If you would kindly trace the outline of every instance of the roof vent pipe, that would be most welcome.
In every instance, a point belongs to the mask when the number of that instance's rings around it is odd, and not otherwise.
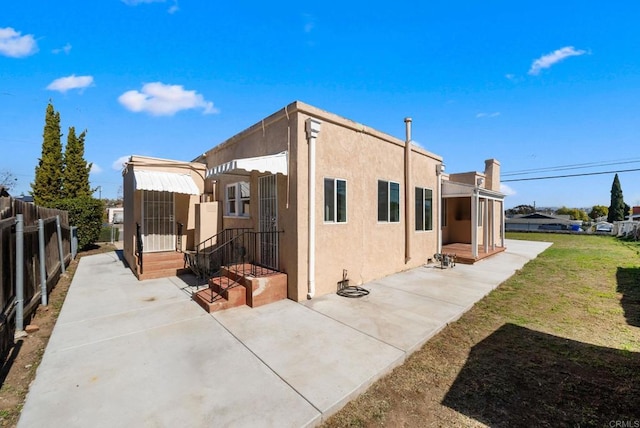
[[[411,128],[412,120],[409,116],[404,119],[406,127],[405,156],[405,196],[404,200],[405,204],[405,263],[409,262],[411,258],[411,214],[412,212],[410,202],[412,200],[411,189]]]

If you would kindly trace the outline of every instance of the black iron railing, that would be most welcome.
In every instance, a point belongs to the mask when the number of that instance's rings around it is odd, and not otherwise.
[[[136,223],[136,249],[135,254],[137,257],[139,269],[139,273],[143,275],[143,244],[141,230],[139,223]]]
[[[238,236],[252,229],[247,228],[232,228],[228,229],[224,229],[215,235],[197,244],[194,251],[185,252],[185,267],[189,268],[197,275],[203,278],[215,276],[220,270],[223,265],[224,260],[221,256],[221,251],[217,249]]]
[[[202,277],[212,277],[217,275],[224,266],[231,271],[243,276],[260,276],[279,271],[280,267],[279,250],[279,236],[283,231],[263,232],[255,232],[249,229],[226,229],[197,245],[195,252],[185,255],[185,262],[196,274]]]

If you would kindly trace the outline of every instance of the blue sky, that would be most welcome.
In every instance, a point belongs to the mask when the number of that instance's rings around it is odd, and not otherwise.
[[[297,99],[403,139],[405,116],[413,117],[413,138],[426,149],[443,156],[449,173],[483,169],[485,159],[495,157],[501,162],[503,173],[568,165],[610,162],[614,165],[508,177],[519,178],[640,168],[638,149],[640,125],[640,3],[635,1],[437,2],[221,2],[174,0],[112,0],[96,2],[64,0],[7,2],[0,7],[0,170],[9,170],[19,179],[13,194],[28,193],[41,150],[45,108],[50,99],[60,113],[65,143],[68,126],[88,130],[84,157],[94,164],[91,186],[101,186],[101,197],[115,197],[121,184],[120,158],[133,154],[189,160]],[[506,207],[518,205],[589,207],[595,204],[609,205],[612,174],[508,183]],[[640,205],[640,171],[619,174],[625,198],[630,205]]]

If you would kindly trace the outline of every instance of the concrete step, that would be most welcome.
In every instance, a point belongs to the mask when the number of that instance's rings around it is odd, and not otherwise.
[[[177,268],[154,269],[150,270],[145,265],[142,274],[138,273],[136,275],[139,280],[146,280],[151,279],[164,278],[186,274],[190,273],[191,269]]]
[[[234,307],[242,306],[246,304],[246,289],[240,285],[236,285],[225,290],[222,295],[217,293],[210,288],[199,291],[193,295],[193,300],[209,313],[218,311]]]
[[[222,295],[224,290],[228,288],[233,286],[240,285],[238,282],[227,276],[222,276],[218,277],[214,277],[209,280],[209,287],[216,293]]]

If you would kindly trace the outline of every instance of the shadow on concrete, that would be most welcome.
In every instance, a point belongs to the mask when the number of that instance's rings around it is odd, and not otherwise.
[[[633,326],[640,327],[640,268],[638,267],[628,268],[618,267],[616,274],[617,286],[617,291],[622,294],[621,303],[628,324]]]
[[[197,275],[190,273],[186,273],[169,279],[175,285],[182,291],[191,296],[201,290],[209,287],[208,279],[198,277]]]
[[[533,426],[608,426],[610,421],[627,420],[640,420],[640,354],[573,341],[510,324],[506,324],[472,348],[468,360],[444,398],[442,404],[492,427]]]
[[[125,268],[129,268],[128,262],[126,260],[123,253],[123,250],[115,250],[115,252],[118,258],[123,264],[123,265]]]

